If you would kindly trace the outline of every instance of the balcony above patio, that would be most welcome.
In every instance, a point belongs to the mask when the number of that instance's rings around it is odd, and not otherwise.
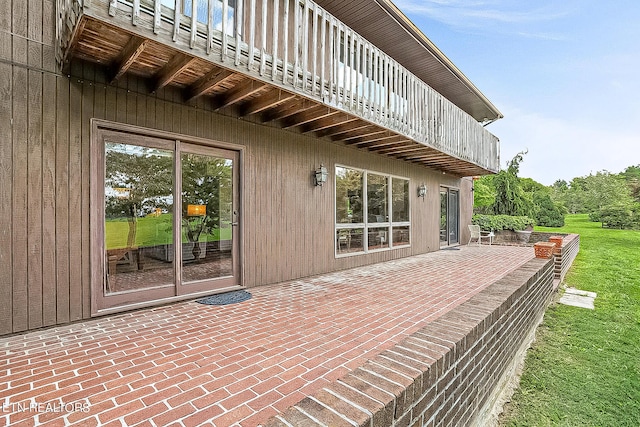
[[[177,0],[57,0],[57,19],[58,61],[63,68],[68,67],[73,58],[101,64],[109,69],[111,82],[115,82],[127,73],[148,79],[154,92],[170,85],[180,89],[187,104],[203,96],[210,109],[226,114],[266,122],[372,152],[415,163],[458,176],[482,175],[499,171],[499,141],[472,116],[443,96],[394,59],[316,4],[308,0]]]

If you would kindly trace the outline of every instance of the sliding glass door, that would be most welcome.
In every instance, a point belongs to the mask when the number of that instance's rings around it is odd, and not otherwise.
[[[99,134],[96,147],[95,210],[100,220],[94,228],[98,264],[102,279],[94,280],[95,309],[99,310],[173,298],[181,295],[201,293],[240,285],[239,273],[238,226],[238,152],[187,143],[181,141],[103,130]]]
[[[441,206],[440,215],[440,246],[445,246],[454,245],[459,243],[459,190],[441,187],[440,192],[440,202]]]

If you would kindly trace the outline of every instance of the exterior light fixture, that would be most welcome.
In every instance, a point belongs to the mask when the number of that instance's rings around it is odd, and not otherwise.
[[[427,192],[427,188],[425,184],[424,183],[419,186],[418,185],[417,191],[418,197],[424,198],[426,196]]]
[[[328,172],[326,168],[322,163],[319,168],[316,169],[314,173],[315,183],[316,186],[322,186],[327,180],[328,176]]]

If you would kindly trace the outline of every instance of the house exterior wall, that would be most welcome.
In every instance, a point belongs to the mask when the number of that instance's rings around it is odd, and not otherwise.
[[[0,204],[5,222],[0,238],[1,297],[7,308],[0,315],[0,333],[7,334],[91,317],[90,215],[93,209],[89,202],[91,119],[95,118],[244,146],[245,156],[241,174],[243,285],[250,287],[438,250],[439,187],[443,185],[465,188],[466,181],[418,166],[272,127],[206,111],[205,105],[185,106],[173,90],[165,90],[153,96],[147,95],[144,81],[133,78],[124,79],[117,87],[105,84],[103,70],[89,64],[74,64],[71,77],[26,67],[19,63],[2,63],[0,76],[2,99],[0,114],[9,127],[3,127],[0,148],[1,180]],[[411,203],[411,247],[336,259],[334,251],[334,167],[335,163],[409,178]],[[329,182],[322,187],[313,186],[311,174],[322,162],[330,170]],[[466,221],[469,204],[461,190],[461,222]],[[424,200],[417,197],[416,187],[424,182],[429,191]]]
[[[94,210],[90,203],[90,179],[91,119],[98,119],[243,146],[245,153],[241,170],[242,256],[242,284],[251,287],[439,250],[439,187],[443,185],[461,189],[461,242],[465,241],[466,224],[470,218],[469,180],[462,180],[423,167],[262,124],[214,113],[203,98],[193,105],[185,105],[178,91],[168,88],[150,96],[146,81],[126,76],[115,86],[106,83],[105,68],[90,64],[73,62],[69,75],[60,74],[55,63],[54,2],[47,0],[35,0],[28,2],[3,3],[11,13],[0,16],[0,182],[0,217],[4,219],[0,231],[0,334],[7,334],[89,318],[91,309],[90,216]],[[337,258],[334,251],[334,168],[337,164],[410,178],[411,216],[411,247]],[[314,187],[311,174],[322,162],[329,170],[329,182],[322,187]],[[416,187],[423,183],[429,188],[425,199],[417,198]]]

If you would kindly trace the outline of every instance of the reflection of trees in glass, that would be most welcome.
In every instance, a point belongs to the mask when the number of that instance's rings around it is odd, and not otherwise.
[[[363,215],[363,202],[362,198],[363,192],[363,172],[351,169],[340,167],[336,167],[336,218],[338,223],[360,223],[364,222]]]
[[[397,178],[392,178],[392,219],[394,222],[409,221],[409,180]]]
[[[105,172],[105,219],[126,218],[129,223],[129,230],[126,246],[131,247],[136,246],[137,218],[157,210],[170,212],[173,201],[172,195],[173,183],[173,157],[171,152],[157,149],[124,144],[106,143],[105,148],[106,165]]]
[[[387,181],[387,177],[382,176],[369,173],[367,176],[367,203],[369,222],[388,222],[388,216],[387,212],[388,206],[387,198],[388,192]]]
[[[150,148],[127,145],[107,143],[105,152],[106,156],[105,185],[105,214],[107,218],[137,217],[153,211],[157,208],[168,209],[172,206],[173,168],[173,158],[171,152]]]
[[[183,154],[181,158],[182,164],[182,214],[187,239],[191,242],[199,241],[201,233],[209,234],[214,230],[220,229],[223,223],[230,224],[232,220],[232,164],[230,160],[214,158],[208,156],[193,154]],[[196,219],[190,220],[187,215],[188,205],[206,205],[206,215]]]

